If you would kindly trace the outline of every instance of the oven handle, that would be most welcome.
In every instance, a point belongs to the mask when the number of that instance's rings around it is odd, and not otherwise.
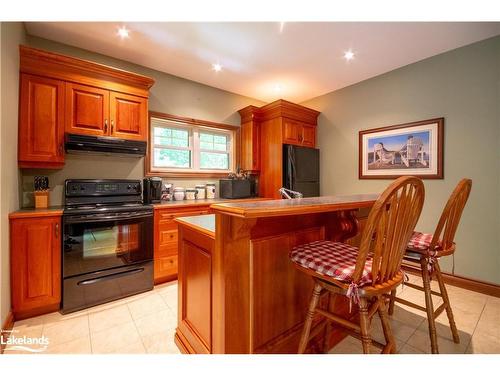
[[[115,220],[122,220],[140,218],[144,218],[151,217],[154,215],[151,213],[137,214],[118,216],[103,216],[95,217],[91,215],[87,216],[81,216],[73,217],[69,216],[65,217],[65,223],[76,223],[89,222],[87,223]]]
[[[89,279],[80,281],[76,284],[79,286],[82,285],[82,286],[94,284],[100,282],[109,280],[126,276],[143,272],[146,269],[142,268],[137,268],[139,269],[135,269],[121,272],[96,278]]]

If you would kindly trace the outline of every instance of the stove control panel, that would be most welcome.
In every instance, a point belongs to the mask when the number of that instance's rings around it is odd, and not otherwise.
[[[73,197],[82,196],[104,196],[127,195],[142,195],[142,189],[140,180],[66,180],[65,189],[65,195]]]

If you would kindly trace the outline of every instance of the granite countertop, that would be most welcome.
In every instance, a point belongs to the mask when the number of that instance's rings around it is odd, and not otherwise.
[[[207,215],[203,215],[186,217],[182,217],[175,219],[179,224],[188,226],[193,229],[197,230],[206,234],[215,239],[215,214],[209,214]]]
[[[212,210],[218,213],[244,218],[251,218],[280,216],[295,215],[357,209],[371,207],[379,196],[379,194],[356,194],[352,195],[330,196],[293,199],[268,200],[264,201],[250,202],[219,203],[211,206]]]

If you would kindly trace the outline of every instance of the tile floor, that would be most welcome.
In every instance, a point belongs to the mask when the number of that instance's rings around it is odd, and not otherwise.
[[[178,354],[179,351],[174,342],[177,310],[177,284],[173,282],[158,286],[152,291],[71,314],[65,315],[55,313],[16,322],[14,327],[16,336],[39,337],[43,334],[51,341],[44,354],[142,354],[149,353]],[[438,342],[441,353],[500,353],[500,299],[458,288],[449,285],[448,290],[461,340],[460,344],[453,343],[445,313],[441,314],[437,322]],[[394,315],[391,319],[399,353],[406,354],[428,353],[430,349],[426,317],[425,313],[406,306],[396,306]],[[340,354],[361,353],[361,342],[351,337],[347,337],[330,352]],[[419,304],[423,304],[424,298],[422,292],[407,287],[398,289],[398,295]],[[383,335],[379,319],[375,317],[372,327],[372,336],[377,340],[383,342]],[[13,350],[6,350],[5,354],[26,353]],[[410,276],[412,282],[422,282],[418,277]],[[441,299],[434,297],[436,303]]]

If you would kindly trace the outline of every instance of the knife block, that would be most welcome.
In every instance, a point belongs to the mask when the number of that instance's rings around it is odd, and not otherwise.
[[[48,190],[46,191],[36,191],[34,192],[35,208],[48,208],[49,204],[49,192]]]

